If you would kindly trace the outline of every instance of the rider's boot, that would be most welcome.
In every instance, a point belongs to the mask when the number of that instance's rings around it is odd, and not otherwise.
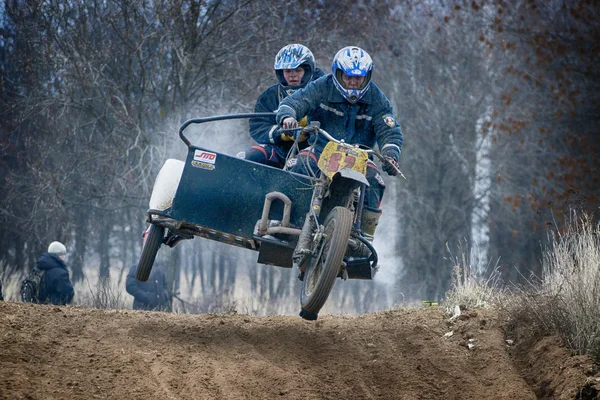
[[[361,222],[361,229],[364,237],[371,242],[373,241],[375,232],[377,226],[382,213],[382,209],[365,206],[362,213]]]

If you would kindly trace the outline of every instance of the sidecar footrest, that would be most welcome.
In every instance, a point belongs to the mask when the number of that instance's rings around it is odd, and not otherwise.
[[[272,265],[288,268],[292,268],[292,260],[294,249],[295,248],[290,242],[279,240],[274,237],[270,238],[263,236],[256,236],[252,237],[256,240],[260,240],[260,245],[258,258],[257,262],[261,264]]]

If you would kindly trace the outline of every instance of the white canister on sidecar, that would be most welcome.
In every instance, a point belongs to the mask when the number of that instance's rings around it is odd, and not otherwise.
[[[152,194],[149,203],[149,208],[156,210],[164,210],[172,206],[173,199],[177,190],[179,183],[181,179],[185,163],[182,161],[174,159],[168,159],[159,172],[154,183]]]

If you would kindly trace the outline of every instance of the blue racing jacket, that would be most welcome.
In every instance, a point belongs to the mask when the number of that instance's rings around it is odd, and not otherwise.
[[[335,87],[332,74],[328,74],[310,83],[304,88],[299,90],[282,100],[277,111],[276,120],[278,127],[285,117],[292,117],[298,120],[307,114],[311,121],[320,121],[320,127],[337,139],[344,139],[347,143],[364,145],[373,148],[376,143],[381,151],[391,149],[398,160],[402,149],[403,137],[400,127],[394,116],[391,104],[378,86],[371,82],[370,87],[363,97],[354,104],[348,102]],[[318,143],[314,144],[316,151],[319,155],[328,141],[320,135]]]
[[[284,141],[281,136],[281,131],[275,120],[275,113],[272,117],[252,118],[249,122],[249,128],[250,136],[259,144],[266,144],[273,145],[277,154],[284,159],[293,144],[293,141]],[[254,112],[257,113],[270,112],[274,113],[278,108],[280,103],[287,95],[283,87],[278,83],[265,90],[259,97],[255,105]],[[313,80],[317,79],[323,76],[324,72],[316,67],[313,76]]]

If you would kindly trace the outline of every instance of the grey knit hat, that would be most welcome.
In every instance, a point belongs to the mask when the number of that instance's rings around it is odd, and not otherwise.
[[[66,254],[66,247],[61,242],[55,241],[49,245],[48,249],[48,253],[50,253],[58,255],[62,255]]]

